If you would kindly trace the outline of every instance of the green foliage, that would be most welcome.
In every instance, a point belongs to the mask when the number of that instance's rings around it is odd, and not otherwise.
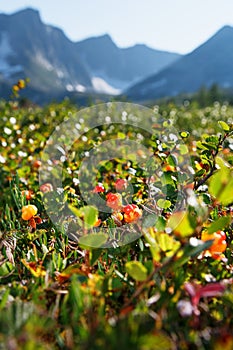
[[[222,230],[229,226],[229,225],[231,222],[231,217],[229,216],[221,216],[213,222],[211,224],[208,228],[208,230],[207,230],[209,234],[216,232],[220,230]]]
[[[213,175],[210,181],[209,188],[209,190],[210,194],[214,196],[221,204],[226,205],[230,205],[233,201],[233,173],[231,169],[224,166]]]
[[[84,131],[88,120],[79,121],[76,126],[82,129],[84,137],[75,142],[69,151],[65,146],[69,140],[68,133],[60,153],[66,156],[62,171],[62,192],[56,191],[51,184],[49,192],[44,192],[39,186],[38,174],[41,156],[47,140],[56,126],[68,117],[77,113],[78,109],[67,101],[42,108],[35,106],[20,107],[17,101],[0,101],[0,194],[0,348],[35,349],[133,349],[137,350],[162,349],[231,349],[233,342],[232,328],[233,298],[232,277],[233,255],[232,211],[233,197],[232,168],[233,164],[232,107],[219,103],[203,108],[197,108],[195,104],[156,106],[151,120],[144,119],[143,113],[134,112],[130,117],[142,119],[149,132],[130,125],[123,130],[120,124],[103,123],[100,112],[99,126],[94,130]],[[92,164],[83,171],[84,184],[78,183],[79,170],[85,155],[101,146],[105,156],[111,151],[112,159],[101,160],[99,167]],[[99,210],[108,193],[120,193],[123,205],[119,209]],[[122,151],[122,157],[113,157],[120,148],[116,147],[115,139],[137,141],[134,150],[127,148]],[[22,219],[22,208],[28,205],[37,206],[38,214],[29,220]],[[63,220],[60,228],[55,225],[48,214],[46,204],[49,199],[54,202],[51,212]],[[180,138],[165,138],[168,125],[174,125]],[[125,179],[127,185],[117,192],[115,184],[118,179]],[[88,204],[81,194],[81,184],[84,190],[93,194]],[[127,223],[126,207],[136,219]],[[54,162],[53,174],[56,180],[59,157]],[[94,193],[95,186],[99,183],[103,184],[103,192]],[[201,296],[198,292],[206,288],[212,292],[207,296]],[[223,235],[222,241],[218,241],[213,235],[221,230]],[[210,235],[210,239],[202,240],[203,231]],[[68,205],[66,217],[62,216],[66,201]],[[211,91],[213,97],[219,92],[213,87]],[[103,143],[108,140],[112,140],[108,147]],[[185,161],[190,156],[190,165]]]
[[[147,270],[143,264],[141,262],[137,261],[130,261],[125,264],[126,271],[131,277],[137,281],[144,281],[147,277]]]
[[[93,234],[88,234],[81,237],[80,238],[80,246],[83,248],[89,249],[102,247],[107,241],[107,235],[103,233],[95,233]]]

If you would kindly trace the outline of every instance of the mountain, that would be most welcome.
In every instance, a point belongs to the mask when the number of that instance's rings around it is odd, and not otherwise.
[[[145,45],[140,44],[127,48],[118,48],[109,35],[104,35],[99,37],[89,38],[76,44],[81,57],[88,71],[91,73],[94,85],[101,82],[101,80],[116,89],[122,90],[133,83],[154,73],[157,73],[158,71],[172,63],[180,57],[178,54],[151,49]]]
[[[123,89],[142,78],[157,72],[179,58],[178,54],[154,50],[143,45],[138,45],[125,49],[118,48],[108,35],[87,39],[80,42],[73,42],[67,38],[63,31],[58,28],[45,24],[41,20],[39,12],[33,9],[29,8],[10,15],[0,14],[0,92],[3,97],[9,93],[11,87],[17,80],[26,77],[30,78],[29,89],[27,93],[35,102],[62,97],[71,94],[91,94],[100,93],[117,94]]]
[[[74,43],[69,40],[60,29],[43,24],[37,11],[31,9],[27,9],[11,15],[0,14],[0,68],[1,80],[11,83],[22,77],[30,77],[30,87],[42,93],[49,93],[56,94],[64,90],[70,83],[80,89],[84,86],[88,88],[92,88],[92,83],[89,74],[80,59]]]
[[[153,75],[148,78],[143,80],[127,89],[124,93],[132,100],[142,101],[159,98],[167,96],[174,96],[183,93],[191,93],[197,91],[200,87],[204,85],[208,87],[215,83],[224,88],[233,88],[233,27],[225,26],[203,44],[190,53],[182,57],[166,68],[162,70],[157,74]]]

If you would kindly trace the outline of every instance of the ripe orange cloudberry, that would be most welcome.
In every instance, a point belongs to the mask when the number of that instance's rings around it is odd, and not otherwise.
[[[22,219],[25,220],[29,220],[34,217],[37,213],[38,210],[36,206],[34,205],[27,205],[22,208]]]
[[[123,179],[117,179],[115,183],[115,187],[117,191],[124,191],[127,187],[128,183],[127,180]]]
[[[205,253],[206,256],[209,256],[208,255],[214,258],[214,259],[218,259],[221,258],[222,254],[226,249],[227,245],[226,240],[226,235],[224,231],[218,231],[211,234],[207,234],[209,233],[205,231],[203,231],[201,237],[202,240],[205,241],[209,240],[213,240],[213,242],[212,244]]]
[[[123,208],[124,216],[124,221],[127,223],[131,223],[137,221],[142,215],[142,211],[137,205],[133,204],[129,204]]]
[[[107,206],[114,210],[115,211],[120,210],[122,207],[122,198],[121,194],[117,193],[108,193],[106,197],[107,201]]]

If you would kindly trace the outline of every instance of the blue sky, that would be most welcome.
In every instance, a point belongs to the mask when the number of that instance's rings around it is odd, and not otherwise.
[[[133,45],[136,43],[143,43],[154,48],[183,53],[187,53],[191,51],[206,40],[225,24],[233,25],[233,1],[229,0],[58,0],[0,0],[0,12],[5,13],[11,13],[26,7],[32,7],[38,9],[44,22],[62,28],[66,34],[71,40],[77,41],[87,37],[100,35],[108,32],[119,47],[125,47]]]

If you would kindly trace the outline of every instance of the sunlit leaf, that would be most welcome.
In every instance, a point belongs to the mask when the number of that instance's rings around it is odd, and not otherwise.
[[[176,157],[170,154],[167,159],[167,163],[170,165],[175,167],[176,165],[177,167],[177,159],[175,158]]]
[[[96,207],[92,206],[85,206],[79,209],[76,208],[70,205],[69,206],[70,210],[72,211],[75,216],[83,220],[86,228],[90,228],[94,226],[98,219],[98,210]]]
[[[231,217],[229,216],[223,216],[219,218],[210,225],[207,230],[209,234],[216,232],[223,229],[229,225],[231,220]]]
[[[28,262],[24,259],[21,259],[21,261],[28,270],[36,277],[44,277],[46,274],[45,268],[38,262]]]
[[[167,226],[169,228],[177,235],[181,237],[186,237],[192,235],[195,229],[195,225],[191,221],[191,219],[188,213],[189,212],[179,211],[181,212],[176,212],[173,214],[171,216],[168,221]]]
[[[177,251],[180,246],[180,242],[175,240],[172,236],[165,233],[160,233],[157,238],[158,244],[161,250],[166,253],[167,256],[171,256]]]
[[[0,310],[3,310],[8,300],[8,298],[10,294],[10,289],[6,289],[2,295],[1,294],[0,306]]]
[[[127,262],[125,266],[126,267],[126,271],[131,277],[137,281],[144,281],[147,277],[147,270],[146,268],[141,262],[137,261],[129,261],[131,262]]]
[[[179,147],[180,154],[183,155],[187,154],[189,151],[187,146],[183,144],[180,144]]]
[[[80,211],[83,216],[84,220],[84,221],[87,225],[88,226],[93,227],[94,225],[98,219],[98,209],[96,207],[92,206],[86,206],[82,208],[81,207]]]
[[[69,208],[76,217],[80,217],[81,215],[80,210],[77,208],[73,206],[70,205],[68,206]]]
[[[155,238],[155,233],[152,227],[148,229],[144,229],[143,232],[145,239],[148,245],[152,255],[154,261],[160,261],[161,258],[160,253],[160,248],[158,243],[156,239]]]
[[[88,234],[81,237],[80,238],[79,242],[81,247],[85,249],[99,248],[105,244],[108,238],[108,237],[106,234],[102,233],[90,233],[92,234]]]
[[[208,148],[204,145],[203,144],[201,141],[197,141],[196,144],[197,149],[206,150],[208,150]]]
[[[14,266],[11,262],[7,261],[3,263],[0,267],[0,277],[3,277],[7,275],[13,271],[15,267]]]
[[[230,129],[229,125],[225,122],[223,121],[218,121],[218,123],[225,132],[229,131]]]
[[[159,199],[157,202],[157,205],[162,209],[168,209],[171,205],[172,204],[171,201],[163,199]]]
[[[233,178],[232,173],[230,169],[226,167],[223,167],[220,169],[211,177],[209,185],[209,191],[212,196],[216,197],[216,198],[221,204],[226,205],[231,204],[233,201]]]
[[[161,332],[156,332],[153,334],[149,334],[141,337],[140,340],[140,350],[169,350],[173,349],[173,346],[171,341],[167,335]]]

